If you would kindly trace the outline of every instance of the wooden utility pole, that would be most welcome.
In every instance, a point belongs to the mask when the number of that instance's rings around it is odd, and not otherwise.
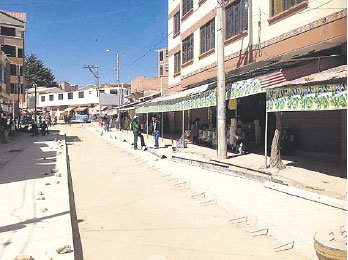
[[[217,0],[217,71],[218,69],[217,76],[217,130],[218,146],[217,157],[220,159],[227,159],[227,150],[226,127],[226,107],[225,92],[226,92],[225,81],[224,53],[224,0]]]

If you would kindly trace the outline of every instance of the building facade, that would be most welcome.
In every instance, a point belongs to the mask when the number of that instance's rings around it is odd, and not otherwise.
[[[158,51],[158,77],[167,77],[168,75],[168,69],[169,71],[168,62],[168,48],[164,48],[159,50]]]
[[[0,40],[1,50],[7,57],[9,61],[9,80],[7,89],[11,99],[15,104],[15,111],[18,111],[19,103],[24,101],[25,95],[25,81],[23,73],[24,72],[25,46],[26,15],[25,13],[11,12],[0,10]]]
[[[346,2],[338,0],[327,1],[323,0],[227,0],[223,1],[205,0],[168,0],[168,61],[169,65],[168,88],[170,95],[139,104],[136,109],[136,114],[161,114],[161,120],[173,136],[189,134],[193,122],[200,122],[201,137],[204,143],[217,145],[217,25],[217,5],[222,2],[224,15],[223,45],[226,88],[226,122],[227,132],[226,139],[232,150],[236,149],[233,135],[238,127],[244,131],[246,146],[250,149],[269,150],[276,126],[276,120],[281,117],[284,138],[287,142],[281,154],[291,153],[306,154],[344,160],[346,159],[347,121],[347,78],[346,73],[347,45],[347,15]]]
[[[1,51],[0,52],[0,112],[9,113],[13,112],[12,111],[13,105],[13,101],[11,101],[10,94],[10,62],[7,56]]]
[[[338,0],[328,2],[324,0],[287,0],[283,1],[273,0],[262,0],[258,1],[244,0],[224,0],[225,16],[225,40],[224,44],[225,66],[226,73],[234,73],[249,69],[253,63],[256,68],[279,61],[286,61],[296,57],[308,56],[313,53],[332,48],[346,48],[346,2]],[[216,35],[216,0],[175,0],[168,2],[168,26],[169,74],[168,83],[170,92],[175,92],[208,81],[216,81],[217,70]]]
[[[130,94],[130,88],[129,84],[121,84],[120,93],[118,87],[114,85],[102,84],[100,90],[100,94],[95,85],[89,85],[80,89],[76,91],[64,91],[59,88],[52,88],[53,91],[48,91],[42,92],[38,94],[38,107],[48,111],[55,111],[59,110],[61,111],[69,107],[87,107],[91,108],[99,104],[99,103],[103,106],[117,106],[126,102],[126,96]]]

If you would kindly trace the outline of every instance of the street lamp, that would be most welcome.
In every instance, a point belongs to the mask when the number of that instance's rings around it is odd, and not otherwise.
[[[119,121],[118,126],[118,128],[121,129],[120,126],[120,113],[121,99],[121,95],[119,79],[119,54],[115,54],[116,58],[116,74],[117,78],[118,92],[118,123]],[[106,52],[109,53],[113,53],[113,51],[109,49],[106,49]]]

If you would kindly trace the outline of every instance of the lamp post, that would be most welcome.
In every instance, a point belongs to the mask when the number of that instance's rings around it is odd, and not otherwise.
[[[118,89],[118,123],[118,128],[121,129],[120,126],[121,119],[120,118],[120,114],[121,98],[120,84],[119,79],[119,54],[115,54],[116,58],[116,73]],[[108,49],[106,49],[106,52],[109,53],[113,53],[112,50]]]

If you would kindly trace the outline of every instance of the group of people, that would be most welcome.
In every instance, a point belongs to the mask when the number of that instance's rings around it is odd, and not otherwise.
[[[131,124],[131,129],[133,133],[134,137],[133,145],[135,150],[139,149],[137,144],[138,138],[140,138],[141,144],[141,149],[142,149],[146,150],[146,146],[144,141],[144,137],[142,133],[142,130],[141,125],[139,122],[139,117],[135,115]],[[151,132],[154,137],[155,141],[154,148],[157,149],[159,148],[159,142],[158,142],[160,134],[160,122],[158,121],[156,116],[152,116]]]
[[[35,136],[39,134],[39,128],[40,128],[41,135],[44,136],[49,133],[48,127],[50,126],[51,128],[52,124],[52,120],[51,117],[47,116],[44,118],[43,119],[41,115],[39,118],[39,127],[38,125],[34,119],[32,122],[32,132],[33,136]],[[54,124],[57,124],[57,117],[55,117],[54,120]]]

